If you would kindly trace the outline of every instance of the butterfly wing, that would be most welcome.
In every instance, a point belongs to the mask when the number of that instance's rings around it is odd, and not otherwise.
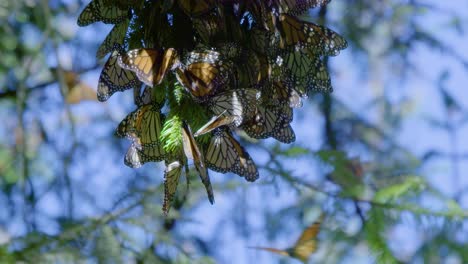
[[[347,43],[345,39],[335,32],[325,27],[313,23],[300,20],[293,16],[285,14],[279,15],[281,38],[281,47],[284,48],[296,45],[298,45],[296,48],[306,49],[309,54],[318,56],[322,55],[331,56],[335,56],[339,54],[339,51],[344,49],[347,47]]]
[[[311,225],[305,229],[295,244],[290,250],[292,256],[302,260],[304,262],[306,262],[312,253],[316,251],[317,247],[317,240],[316,242],[317,235],[320,230],[320,225],[324,218],[323,213],[318,220]]]
[[[315,7],[319,6],[323,6],[329,3],[331,1],[329,0],[273,0],[269,2],[271,2],[271,6],[269,7],[273,7],[279,11],[279,13],[286,13],[294,15],[298,15],[302,14],[308,10]]]
[[[330,77],[326,68],[320,57],[317,56],[311,57],[307,55],[305,50],[299,50],[293,48],[282,51],[281,55],[285,70],[284,74],[286,80],[290,80],[295,90],[297,90],[301,96],[307,97],[307,95],[310,91],[317,92],[330,92],[334,89],[332,89]]]
[[[219,115],[214,117],[207,123],[198,130],[194,135],[196,137],[210,132],[219,127],[224,126],[228,126],[232,124],[237,119],[233,116],[229,116],[224,114],[227,112],[224,112]]]
[[[211,169],[223,173],[232,172],[246,178],[247,181],[254,181],[259,178],[259,174],[255,164],[248,153],[232,135],[228,129],[224,128],[217,128],[214,132],[205,155],[207,166]]]
[[[184,152],[187,157],[188,158],[193,160],[196,168],[199,173],[201,180],[205,187],[210,203],[213,204],[214,202],[214,197],[212,188],[210,180],[203,156],[199,149],[197,144],[194,138],[190,128],[186,122],[183,122],[182,131],[183,146]]]
[[[78,19],[78,26],[86,26],[97,21],[101,21],[106,24],[116,24],[124,20],[128,17],[128,9],[121,9],[115,5],[106,5],[103,0],[93,0],[87,5],[80,15]]]
[[[199,16],[203,14],[205,14],[211,10],[216,7],[215,2],[217,0],[178,0],[179,7],[189,16],[195,16],[193,17]]]
[[[104,41],[100,46],[97,51],[96,56],[98,59],[102,59],[102,58],[113,50],[115,46],[115,44],[122,46],[126,35],[129,24],[129,20],[127,19],[123,21],[114,26],[113,28],[107,36]]]
[[[214,114],[219,115],[225,113],[225,115],[235,117],[234,125],[237,126],[241,125],[244,121],[250,118],[255,114],[256,108],[255,108],[257,97],[258,92],[254,89],[240,89],[236,90],[231,90],[218,95],[211,98],[208,103],[208,107]]]
[[[164,174],[164,193],[163,212],[167,215],[170,209],[171,205],[171,203],[176,192],[178,184],[182,170],[182,163],[179,161],[175,161],[169,164],[166,164],[166,168]]]
[[[120,123],[115,134],[120,137],[126,137],[132,140],[132,145],[128,151],[125,160],[125,164],[131,167],[136,168],[141,167],[142,164],[152,161],[162,161],[165,157],[165,153],[160,138],[162,127],[162,121],[163,117],[158,108],[154,105],[144,105],[131,113]]]
[[[158,49],[138,49],[130,50],[119,58],[118,62],[121,67],[135,72],[138,78],[147,85],[152,87],[161,83],[167,73],[172,67],[176,58],[176,53],[174,49],[170,48],[165,51]]]
[[[97,94],[98,100],[102,102],[105,101],[117,91],[122,91],[136,87],[141,84],[136,75],[132,72],[121,68],[117,62],[119,57],[119,51],[114,50],[105,65],[101,73],[98,84],[98,89]]]
[[[258,139],[264,139],[270,137],[272,137],[284,143],[290,143],[295,141],[295,135],[293,130],[289,124],[293,118],[293,114],[292,109],[288,107],[276,106],[263,106],[257,105],[257,112],[256,116],[242,125],[242,128],[250,137]]]

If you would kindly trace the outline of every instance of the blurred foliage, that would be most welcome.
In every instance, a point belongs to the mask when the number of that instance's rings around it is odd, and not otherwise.
[[[96,87],[99,64],[93,56],[109,28],[103,25],[77,31],[76,19],[86,2],[56,1],[1,1],[0,6],[0,112],[2,119],[0,135],[0,263],[73,263],[88,261],[102,263],[224,263],[240,256],[266,263],[290,261],[265,254],[252,253],[247,247],[264,244],[281,246],[292,240],[324,210],[328,216],[318,237],[319,249],[310,260],[322,263],[401,263],[446,263],[449,258],[456,263],[467,263],[467,204],[462,199],[467,187],[459,186],[462,173],[459,167],[468,157],[458,145],[463,139],[459,132],[468,121],[466,107],[450,86],[451,69],[441,73],[426,88],[438,91],[443,113],[424,117],[430,129],[441,130],[450,139],[447,148],[434,148],[420,154],[401,144],[398,137],[408,117],[409,97],[396,101],[390,98],[385,79],[371,87],[372,100],[362,111],[335,96],[314,95],[296,114],[297,131],[306,120],[321,132],[320,141],[311,146],[306,138],[293,145],[262,143],[243,138],[250,151],[262,157],[260,182],[247,186],[236,177],[219,177],[212,183],[220,202],[207,208],[203,186],[189,175],[184,189],[180,185],[172,211],[166,219],[161,213],[162,170],[153,164],[136,171],[123,168],[122,155],[128,144],[112,137],[117,123],[129,109],[132,98],[120,94],[113,103],[100,104],[87,100],[70,101],[71,86]],[[466,68],[468,63],[440,32],[465,37],[467,18],[451,9],[418,1],[335,0],[325,9],[311,13],[311,20],[325,22],[349,40],[352,67],[361,69],[361,82],[374,78],[383,67],[392,75],[390,82],[404,83],[412,74],[423,79],[425,70],[416,63],[413,56],[422,46],[432,52],[437,51]],[[431,169],[442,161],[449,167],[442,172],[447,185],[454,186],[449,193],[434,181],[442,173]],[[442,22],[428,22],[431,16],[443,17]],[[345,73],[336,70],[333,80]],[[356,92],[361,93],[365,88],[359,85]],[[314,115],[322,121],[309,119]],[[335,92],[342,88],[335,84]]]

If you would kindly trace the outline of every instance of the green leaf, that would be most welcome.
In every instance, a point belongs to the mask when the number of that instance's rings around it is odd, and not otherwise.
[[[120,245],[111,227],[109,226],[104,226],[98,234],[96,241],[96,245],[94,250],[94,254],[98,260],[98,263],[103,264],[115,264],[122,263],[121,256],[121,250]]]
[[[399,262],[393,254],[389,247],[387,246],[388,244],[384,237],[385,227],[386,226],[385,219],[384,211],[382,209],[373,207],[369,213],[369,219],[366,223],[365,228],[367,241],[370,248],[376,259],[376,263],[388,264],[399,263]]]
[[[375,194],[374,201],[381,203],[389,202],[400,198],[409,194],[413,194],[421,191],[425,189],[425,184],[424,180],[420,177],[414,176],[409,176],[401,183],[397,184],[384,188],[380,190]]]
[[[277,154],[282,155],[288,157],[293,158],[309,154],[311,152],[308,149],[297,146],[293,146]]]

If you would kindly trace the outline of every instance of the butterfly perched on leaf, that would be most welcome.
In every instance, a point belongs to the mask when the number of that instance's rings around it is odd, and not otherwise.
[[[182,171],[183,167],[183,163],[179,161],[174,161],[168,164],[166,161],[166,168],[164,172],[164,193],[163,212],[167,215],[170,209],[173,198],[176,192],[179,181]]]
[[[163,145],[160,139],[164,116],[161,114],[158,106],[154,104],[149,104],[141,107],[129,114],[119,125],[116,132],[116,136],[129,138],[132,142],[132,145],[129,149],[125,158],[125,165],[135,168],[141,167],[142,164],[152,161],[162,161],[165,157]]]
[[[210,203],[213,204],[214,202],[214,197],[212,188],[211,184],[206,165],[205,164],[204,157],[198,146],[192,133],[191,129],[188,124],[184,120],[182,127],[182,131],[183,149],[185,154],[187,158],[193,160],[195,167],[199,174],[202,182],[204,184]]]
[[[339,54],[339,52],[347,47],[347,43],[345,39],[335,32],[325,27],[313,23],[300,20],[293,16],[285,14],[281,14],[279,17],[279,27],[281,34],[281,38],[280,47],[285,48],[295,46],[296,49],[306,49],[306,53],[310,53],[310,55],[318,55],[335,56]]]
[[[259,174],[255,164],[248,153],[233,136],[229,129],[226,127],[222,127],[215,129],[212,133],[212,137],[207,149],[205,156],[206,163],[209,168],[215,171],[223,173],[232,172],[252,182],[259,178]]]
[[[116,24],[128,18],[129,14],[129,10],[126,8],[122,9],[118,6],[108,3],[104,0],[92,0],[85,8],[80,15],[78,19],[78,26],[86,26],[92,23],[100,21],[107,24]]]
[[[323,213],[318,220],[304,230],[301,235],[293,246],[289,248],[284,249],[280,249],[265,247],[252,247],[250,248],[263,250],[290,257],[300,259],[303,263],[307,262],[311,254],[315,252],[317,248],[317,240],[316,240],[318,233],[320,230],[320,226],[324,219]]]
[[[165,50],[157,49],[136,49],[128,51],[126,54],[122,54],[119,58],[118,63],[122,68],[133,71],[142,82],[149,86],[159,85],[169,71],[176,67],[178,60],[177,52],[172,47]]]
[[[98,100],[102,102],[105,101],[117,91],[124,91],[141,85],[141,83],[134,72],[121,68],[117,62],[120,55],[123,51],[121,47],[117,45],[118,46],[114,46],[114,50],[104,66],[99,79],[97,93]]]

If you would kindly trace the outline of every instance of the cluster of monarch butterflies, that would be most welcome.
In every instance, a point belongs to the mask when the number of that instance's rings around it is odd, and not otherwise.
[[[215,202],[207,168],[222,173],[231,172],[254,182],[259,176],[256,165],[248,153],[235,137],[235,133],[240,131],[255,139],[273,138],[284,143],[295,142],[295,134],[290,124],[293,119],[293,108],[302,107],[302,100],[311,92],[328,92],[332,90],[329,76],[323,61],[324,56],[334,56],[347,46],[346,40],[330,29],[296,17],[312,8],[327,5],[330,0],[161,0],[154,1],[133,0],[93,0],[84,9],[78,19],[78,25],[85,26],[95,22],[115,25],[97,51],[97,57],[102,58],[110,53],[99,80],[97,97],[101,101],[105,101],[115,92],[133,89],[137,108],[119,124],[115,135],[130,139],[132,143],[125,157],[125,164],[135,169],[150,161],[166,161],[164,210],[167,214],[176,191],[181,173],[190,158],[206,189],[210,203]],[[193,134],[191,127],[200,128]]]

